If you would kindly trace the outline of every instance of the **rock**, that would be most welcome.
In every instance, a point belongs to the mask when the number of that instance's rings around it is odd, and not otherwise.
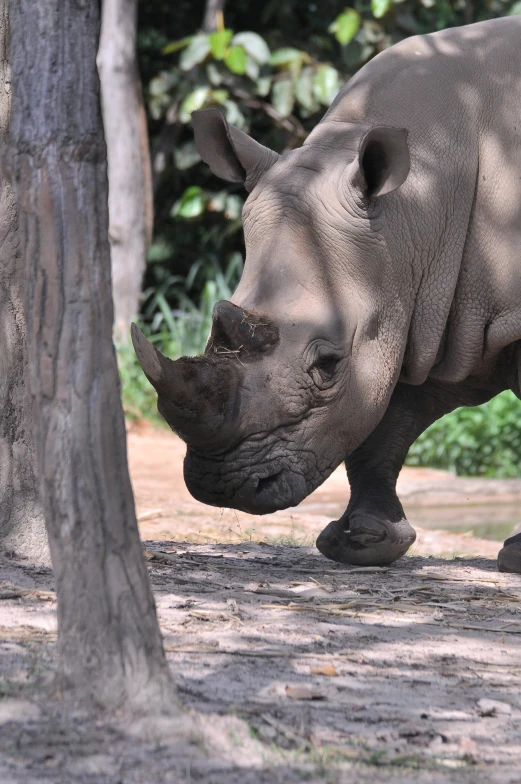
[[[8,699],[0,701],[0,725],[10,722],[22,722],[40,719],[41,712],[38,706],[28,700],[16,699]]]
[[[503,702],[490,699],[480,699],[477,704],[480,715],[484,717],[500,715],[510,715],[512,712],[512,708],[510,704]]]
[[[201,741],[201,734],[199,724],[195,718],[184,712],[177,717],[172,717],[159,715],[155,716],[151,715],[136,720],[126,727],[128,734],[136,738],[143,739],[148,742],[164,743],[173,745],[180,742],[192,744],[196,744]]]
[[[85,775],[89,776],[94,775],[98,776],[103,775],[114,775],[120,770],[118,765],[108,754],[96,754],[75,759],[67,765],[68,770],[71,774],[78,775]]]

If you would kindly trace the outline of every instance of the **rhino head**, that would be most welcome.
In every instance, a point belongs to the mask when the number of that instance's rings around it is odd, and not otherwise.
[[[401,368],[410,314],[406,290],[396,273],[395,233],[386,228],[398,211],[395,201],[381,198],[400,187],[409,173],[409,154],[404,130],[327,121],[318,125],[302,148],[278,156],[226,122],[218,110],[210,109],[193,114],[196,143],[201,156],[215,174],[227,180],[244,183],[249,195],[243,211],[246,252],[245,272],[230,302],[217,302],[213,314],[213,326],[204,355],[173,361],[163,356],[133,325],[132,338],[141,366],[158,393],[158,409],[173,430],[188,444],[183,473],[193,497],[208,504],[261,514],[296,505],[313,490],[370,434],[384,413]]]

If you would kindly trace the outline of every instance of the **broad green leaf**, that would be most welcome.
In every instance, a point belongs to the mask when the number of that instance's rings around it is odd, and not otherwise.
[[[272,103],[274,107],[281,116],[284,117],[288,116],[291,112],[293,108],[295,99],[294,88],[292,80],[288,78],[283,78],[275,80],[272,90]]]
[[[185,191],[179,201],[175,203],[171,213],[173,217],[193,218],[203,214],[205,207],[205,195],[203,190],[198,186],[190,186]]]
[[[238,45],[232,47],[229,52],[224,61],[229,70],[237,74],[242,75],[246,72],[247,62],[247,56],[246,52],[242,46]]]
[[[190,44],[183,51],[180,57],[179,64],[180,68],[185,71],[189,71],[195,66],[203,62],[210,52],[209,36],[201,33],[194,36]]]
[[[252,32],[243,32],[235,35],[232,40],[232,45],[241,45],[250,57],[252,57],[260,66],[268,62],[270,58],[270,51],[266,43],[262,37],[256,33]]]
[[[173,53],[189,45],[193,38],[193,36],[189,36],[184,38],[177,41],[172,42],[166,45],[162,50],[162,54],[168,54]]]
[[[242,130],[247,130],[245,117],[241,112],[236,102],[229,99],[222,102],[222,106],[224,109],[227,121]]]
[[[271,55],[269,61],[270,64],[275,66],[286,65],[302,59],[302,52],[294,48],[285,47],[275,50]]]
[[[339,75],[335,68],[326,64],[322,64],[318,68],[315,74],[313,82],[313,93],[316,99],[323,105],[328,106],[339,91],[341,85]]]
[[[235,220],[240,218],[242,210],[243,202],[241,198],[237,195],[232,194],[227,196],[225,204],[224,215],[229,220]]]
[[[518,1],[514,3],[511,7],[508,12],[508,15],[516,15],[521,14],[521,1],[518,0]]]
[[[258,78],[260,69],[258,62],[254,59],[247,53],[247,62],[245,72],[248,77],[253,81],[254,81]]]
[[[225,209],[226,201],[228,194],[226,190],[214,193],[212,193],[207,205],[208,210],[212,212],[221,212]]]
[[[174,254],[174,245],[163,240],[158,240],[150,245],[147,255],[147,261],[150,263],[160,262],[169,259]]]
[[[256,92],[259,96],[264,97],[268,95],[270,91],[272,81],[270,77],[262,77],[257,80],[256,85]]]
[[[214,32],[209,35],[209,43],[211,52],[215,59],[220,60],[224,58],[228,45],[233,35],[233,31],[229,29],[225,29],[223,30],[219,30]]]
[[[335,20],[328,29],[330,32],[334,33],[336,38],[341,45],[347,45],[354,37],[358,31],[360,26],[360,14],[354,9],[350,8],[346,8]]]
[[[174,148],[174,159],[177,170],[186,170],[198,163],[201,159],[194,142],[190,140],[178,147]]]
[[[392,4],[392,0],[371,0],[371,10],[374,17],[378,19],[383,17],[387,13],[390,8]]]
[[[229,95],[228,91],[223,89],[219,89],[217,90],[212,90],[210,94],[211,99],[216,103],[220,104],[221,103],[228,99]]]
[[[184,99],[181,105],[179,113],[179,117],[182,123],[186,123],[190,122],[192,112],[201,109],[204,105],[210,91],[208,87],[204,86],[197,88]]]
[[[159,75],[155,77],[150,81],[149,88],[149,94],[152,96],[159,96],[169,91],[179,81],[178,76],[175,71],[162,71]]]
[[[304,68],[295,85],[295,95],[297,100],[302,107],[310,112],[315,111],[318,107],[318,105],[313,94],[313,69],[309,67]]]
[[[216,86],[220,85],[223,81],[223,76],[220,70],[214,62],[210,62],[206,67],[206,72],[209,80],[212,86]]]

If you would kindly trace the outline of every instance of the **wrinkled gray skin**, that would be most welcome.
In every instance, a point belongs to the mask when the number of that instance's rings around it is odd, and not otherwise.
[[[395,492],[396,479],[411,443],[436,419],[459,406],[481,404],[506,388],[520,396],[519,372],[521,328],[521,17],[511,17],[406,40],[377,56],[350,80],[302,147],[279,156],[227,124],[217,110],[198,111],[193,116],[197,148],[214,173],[230,181],[244,182],[249,195],[243,211],[247,264],[231,303],[217,304],[213,328],[204,357],[173,362],[161,356],[134,327],[134,344],[144,371],[159,392],[158,409],[188,444],[184,477],[193,496],[206,503],[261,514],[298,504],[345,459],[352,494],[346,513],[322,532],[316,545],[328,557],[348,564],[388,564],[403,554],[415,539]],[[508,540],[499,557],[499,569],[521,572],[521,537]]]

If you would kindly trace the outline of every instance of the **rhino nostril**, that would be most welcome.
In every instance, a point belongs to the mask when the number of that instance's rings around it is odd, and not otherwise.
[[[270,490],[278,481],[283,471],[279,471],[275,473],[259,480],[256,490],[256,495]]]

